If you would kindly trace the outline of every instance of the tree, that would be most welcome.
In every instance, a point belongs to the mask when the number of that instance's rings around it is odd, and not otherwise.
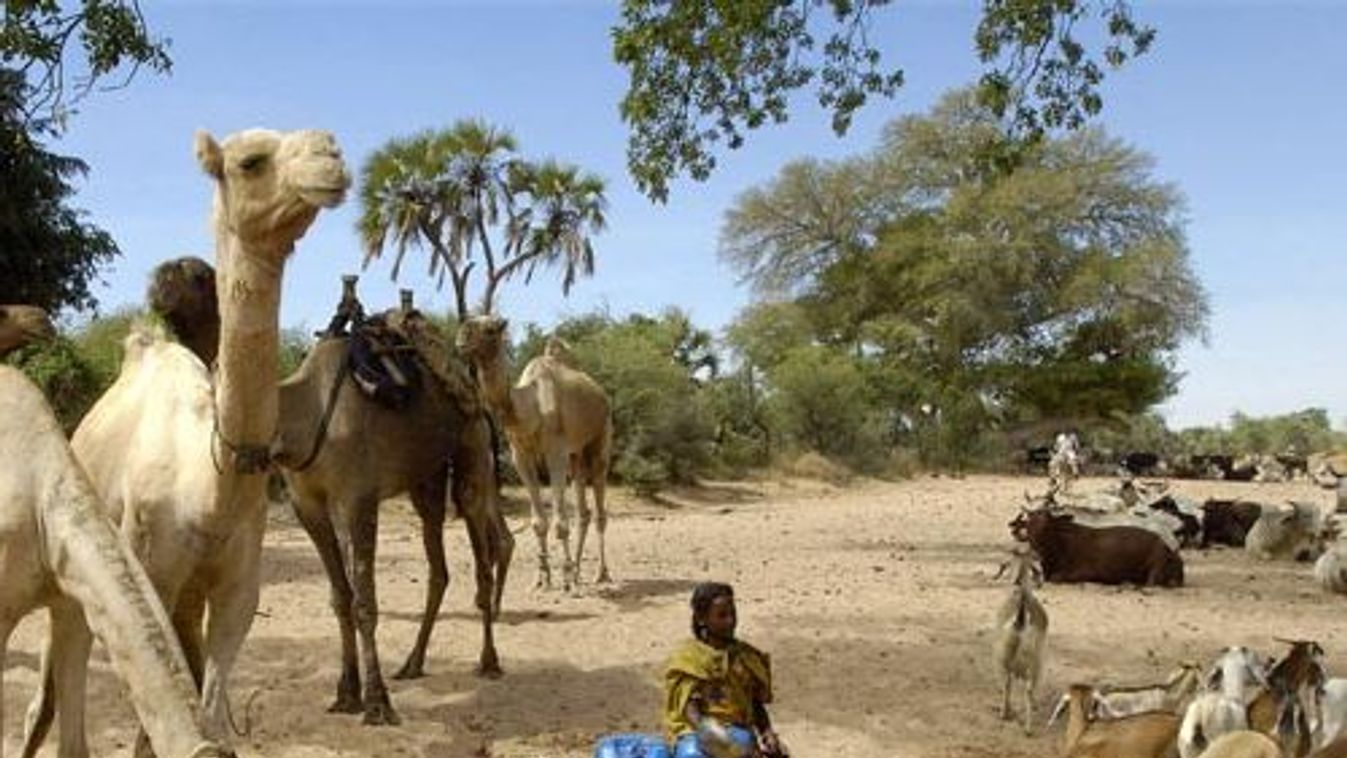
[[[895,422],[911,426],[934,443],[945,438],[931,430],[957,425],[964,446],[970,432],[1052,418],[1098,419],[1143,412],[1172,393],[1176,378],[1171,357],[1182,340],[1204,334],[1206,298],[1189,265],[1178,191],[1151,178],[1149,157],[1093,128],[1042,141],[1024,153],[1021,165],[1005,173],[987,162],[984,148],[1004,132],[1000,120],[970,92],[949,95],[929,115],[899,119],[886,129],[882,144],[870,154],[833,162],[806,161],[789,165],[767,186],[745,192],[727,214],[721,241],[721,255],[760,291],[790,297],[808,322],[814,342],[846,349],[872,366]]]
[[[54,0],[16,0],[5,4],[3,29],[0,33],[0,69],[17,74],[23,84],[18,94],[20,122],[38,133],[60,127],[73,104],[92,91],[98,81],[122,68],[130,68],[120,86],[128,82],[143,65],[157,72],[168,72],[172,64],[167,52],[169,40],[152,38],[136,0],[82,0],[79,4],[61,3]],[[78,49],[71,51],[71,41],[78,39]],[[73,96],[68,92],[73,79]]]
[[[818,104],[831,111],[834,132],[844,134],[854,114],[872,96],[891,97],[903,84],[903,71],[882,65],[880,52],[869,38],[872,12],[890,3],[879,0],[624,0],[621,21],[613,30],[613,58],[630,72],[630,84],[619,110],[629,126],[628,167],[639,188],[657,202],[667,199],[669,180],[685,172],[703,181],[716,166],[715,150],[722,144],[733,150],[743,145],[746,131],[787,120],[790,94],[814,82]],[[981,19],[973,38],[978,55],[987,68],[979,87],[980,100],[998,117],[1009,116],[1020,136],[1032,141],[1049,129],[1078,127],[1103,106],[1098,90],[1106,66],[1115,68],[1150,48],[1155,31],[1134,21],[1129,0],[984,0]],[[1080,42],[1081,36],[1106,39],[1098,56]],[[1092,21],[1102,25],[1102,31],[1088,28]]]
[[[89,166],[79,159],[49,153],[29,129],[23,109],[21,77],[13,71],[0,70],[0,181],[0,302],[33,304],[54,312],[66,307],[84,310],[97,304],[90,290],[99,266],[113,259],[119,252],[113,239],[105,232],[84,221],[85,213],[67,206],[74,191],[70,181],[87,173]]]
[[[90,92],[100,80],[122,68],[128,69],[124,85],[142,65],[163,73],[171,67],[166,41],[152,39],[135,0],[85,0],[75,5],[47,0],[19,0],[5,3],[3,27],[0,31],[0,301],[29,303],[54,311],[67,307],[82,310],[97,305],[89,289],[99,267],[120,253],[110,235],[83,221],[84,213],[67,206],[74,191],[71,182],[88,172],[88,165],[78,159],[47,152],[42,139],[59,135],[74,103]]]
[[[476,269],[484,281],[480,310],[493,313],[500,286],[523,271],[527,282],[538,266],[562,268],[562,290],[566,294],[579,276],[593,274],[594,258],[591,237],[604,229],[606,204],[603,180],[576,167],[551,160],[535,163],[520,158],[513,135],[479,120],[463,120],[446,129],[389,141],[362,165],[360,234],[368,263],[391,246],[396,250],[391,274],[396,280],[408,248],[427,248],[431,276],[448,274],[454,289],[458,319],[469,316],[469,287]]]

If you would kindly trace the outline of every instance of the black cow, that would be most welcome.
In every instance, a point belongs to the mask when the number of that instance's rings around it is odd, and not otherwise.
[[[1042,508],[1023,512],[1009,524],[1015,539],[1028,542],[1041,559],[1045,579],[1050,582],[1069,583],[1094,582],[1104,584],[1130,584],[1172,587],[1182,586],[1184,579],[1183,561],[1177,552],[1169,548],[1157,534],[1141,527],[1119,526],[1092,528],[1075,523],[1070,515]]]
[[[1225,545],[1233,547],[1243,547],[1248,532],[1263,514],[1262,506],[1257,503],[1244,501],[1209,499],[1202,506],[1202,535],[1201,546],[1205,548],[1213,544]]]
[[[1024,470],[1027,473],[1040,472],[1045,473],[1052,457],[1052,449],[1048,446],[1030,447],[1025,451]]]

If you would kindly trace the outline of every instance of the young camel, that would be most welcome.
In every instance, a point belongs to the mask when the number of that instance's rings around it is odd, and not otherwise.
[[[529,491],[534,531],[539,543],[538,587],[551,587],[547,542],[549,517],[542,504],[537,469],[539,461],[546,462],[557,521],[556,533],[563,547],[563,587],[568,590],[579,583],[579,571],[590,515],[584,492],[587,483],[594,491],[599,559],[598,583],[611,581],[606,561],[605,536],[607,521],[605,492],[612,437],[612,423],[608,395],[590,376],[568,365],[557,349],[531,360],[514,386],[509,385],[504,338],[507,321],[490,315],[470,318],[461,325],[457,338],[459,350],[475,364],[485,404],[505,430],[516,469]],[[564,499],[568,473],[573,478],[580,527],[573,562],[570,549],[571,513]]]
[[[221,329],[217,364],[214,373],[189,349],[151,331],[131,334],[120,375],[75,431],[72,444],[112,517],[139,558],[169,612],[202,697],[207,736],[226,740],[227,679],[256,612],[260,580],[260,555],[266,520],[266,471],[278,418],[279,305],[284,265],[320,210],[341,203],[350,182],[338,145],[330,133],[315,131],[279,132],[259,129],[244,131],[219,142],[203,132],[196,135],[196,158],[215,184],[214,215]],[[61,629],[54,623],[49,660],[59,668],[42,679],[85,679],[89,644],[80,619],[69,619]],[[41,717],[25,742],[33,750],[46,733]],[[43,685],[30,713],[42,713],[48,702]]]
[[[407,492],[421,521],[423,543],[429,568],[425,604],[417,640],[396,678],[422,677],[425,652],[449,578],[443,544],[447,481],[452,466],[452,496],[465,520],[476,568],[476,604],[481,613],[483,634],[478,673],[489,677],[501,674],[492,628],[513,547],[513,539],[498,507],[489,424],[466,367],[449,355],[434,326],[411,307],[383,314],[386,324],[417,346],[420,387],[405,408],[387,408],[361,395],[347,369],[351,350],[349,337],[334,335],[317,343],[298,370],[281,384],[281,423],[275,452],[293,496],[294,510],[318,550],[329,578],[342,641],[342,671],[332,712],[363,713],[365,724],[398,724],[382,677],[375,639],[378,611],[375,588],[375,559],[379,506],[382,501]],[[364,653],[364,691],[357,659],[356,633]]]
[[[20,619],[43,605],[55,619],[81,616],[104,643],[113,667],[129,688],[131,703],[159,754],[176,758],[224,757],[231,753],[206,740],[199,726],[199,710],[187,667],[167,616],[142,568],[104,517],[92,487],[76,461],[56,419],[39,390],[15,369],[0,365],[0,460],[11,461],[0,474],[0,575],[6,579],[0,586],[0,723],[3,719],[3,667],[8,636]],[[31,340],[54,334],[43,312],[27,306],[0,306],[0,357]],[[88,755],[81,712],[62,719],[58,751],[60,757]],[[61,680],[52,696],[59,702],[83,699],[83,681]]]

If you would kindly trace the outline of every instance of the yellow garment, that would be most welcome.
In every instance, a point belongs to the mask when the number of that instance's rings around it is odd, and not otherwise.
[[[723,723],[749,728],[753,726],[754,702],[769,704],[772,698],[770,664],[769,656],[744,642],[734,641],[723,651],[697,640],[691,639],[681,644],[669,658],[665,671],[665,702],[663,716],[666,732],[672,741],[696,728],[687,718],[686,708],[694,693],[700,697],[700,708],[703,715],[714,717]]]

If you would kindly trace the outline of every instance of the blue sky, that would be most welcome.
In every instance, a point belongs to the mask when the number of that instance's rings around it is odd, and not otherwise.
[[[283,0],[228,2],[141,0],[153,29],[172,40],[173,75],[143,74],[127,88],[86,99],[56,150],[83,156],[93,167],[75,202],[116,238],[124,254],[107,272],[99,296],[106,309],[141,300],[148,271],[162,259],[190,253],[209,257],[208,211],[211,188],[191,157],[191,136],[200,127],[220,136],[247,127],[330,129],[342,143],[353,171],[387,139],[477,116],[514,131],[524,155],[571,161],[608,179],[610,229],[596,240],[598,271],[564,298],[550,273],[508,288],[500,310],[515,321],[550,322],[602,306],[617,314],[682,306],[699,325],[719,330],[750,299],[715,255],[722,215],[740,192],[767,181],[791,158],[842,156],[870,149],[887,120],[927,109],[942,92],[973,80],[978,73],[971,45],[977,2],[900,2],[881,12],[873,36],[908,75],[898,98],[869,105],[844,139],[832,136],[826,115],[803,96],[787,125],[754,132],[747,148],[721,156],[720,170],[706,183],[676,183],[668,205],[653,205],[638,194],[625,171],[625,129],[616,112],[627,78],[611,59],[608,31],[618,16],[615,2],[330,2]],[[1212,300],[1211,340],[1181,350],[1182,386],[1163,410],[1174,427],[1222,422],[1236,409],[1257,415],[1326,406],[1336,425],[1347,425],[1347,350],[1341,337],[1347,281],[1347,152],[1347,99],[1342,97],[1347,3],[1329,2],[1141,2],[1138,13],[1160,30],[1154,51],[1109,78],[1101,125],[1155,157],[1155,177],[1175,183],[1187,197],[1191,259]],[[338,274],[360,270],[355,201],[317,221],[287,268],[282,324],[322,326],[339,294]],[[400,285],[415,288],[420,305],[447,310],[450,294],[436,289],[417,260],[403,270]],[[361,296],[373,308],[396,300],[387,263],[376,263],[362,275]]]

